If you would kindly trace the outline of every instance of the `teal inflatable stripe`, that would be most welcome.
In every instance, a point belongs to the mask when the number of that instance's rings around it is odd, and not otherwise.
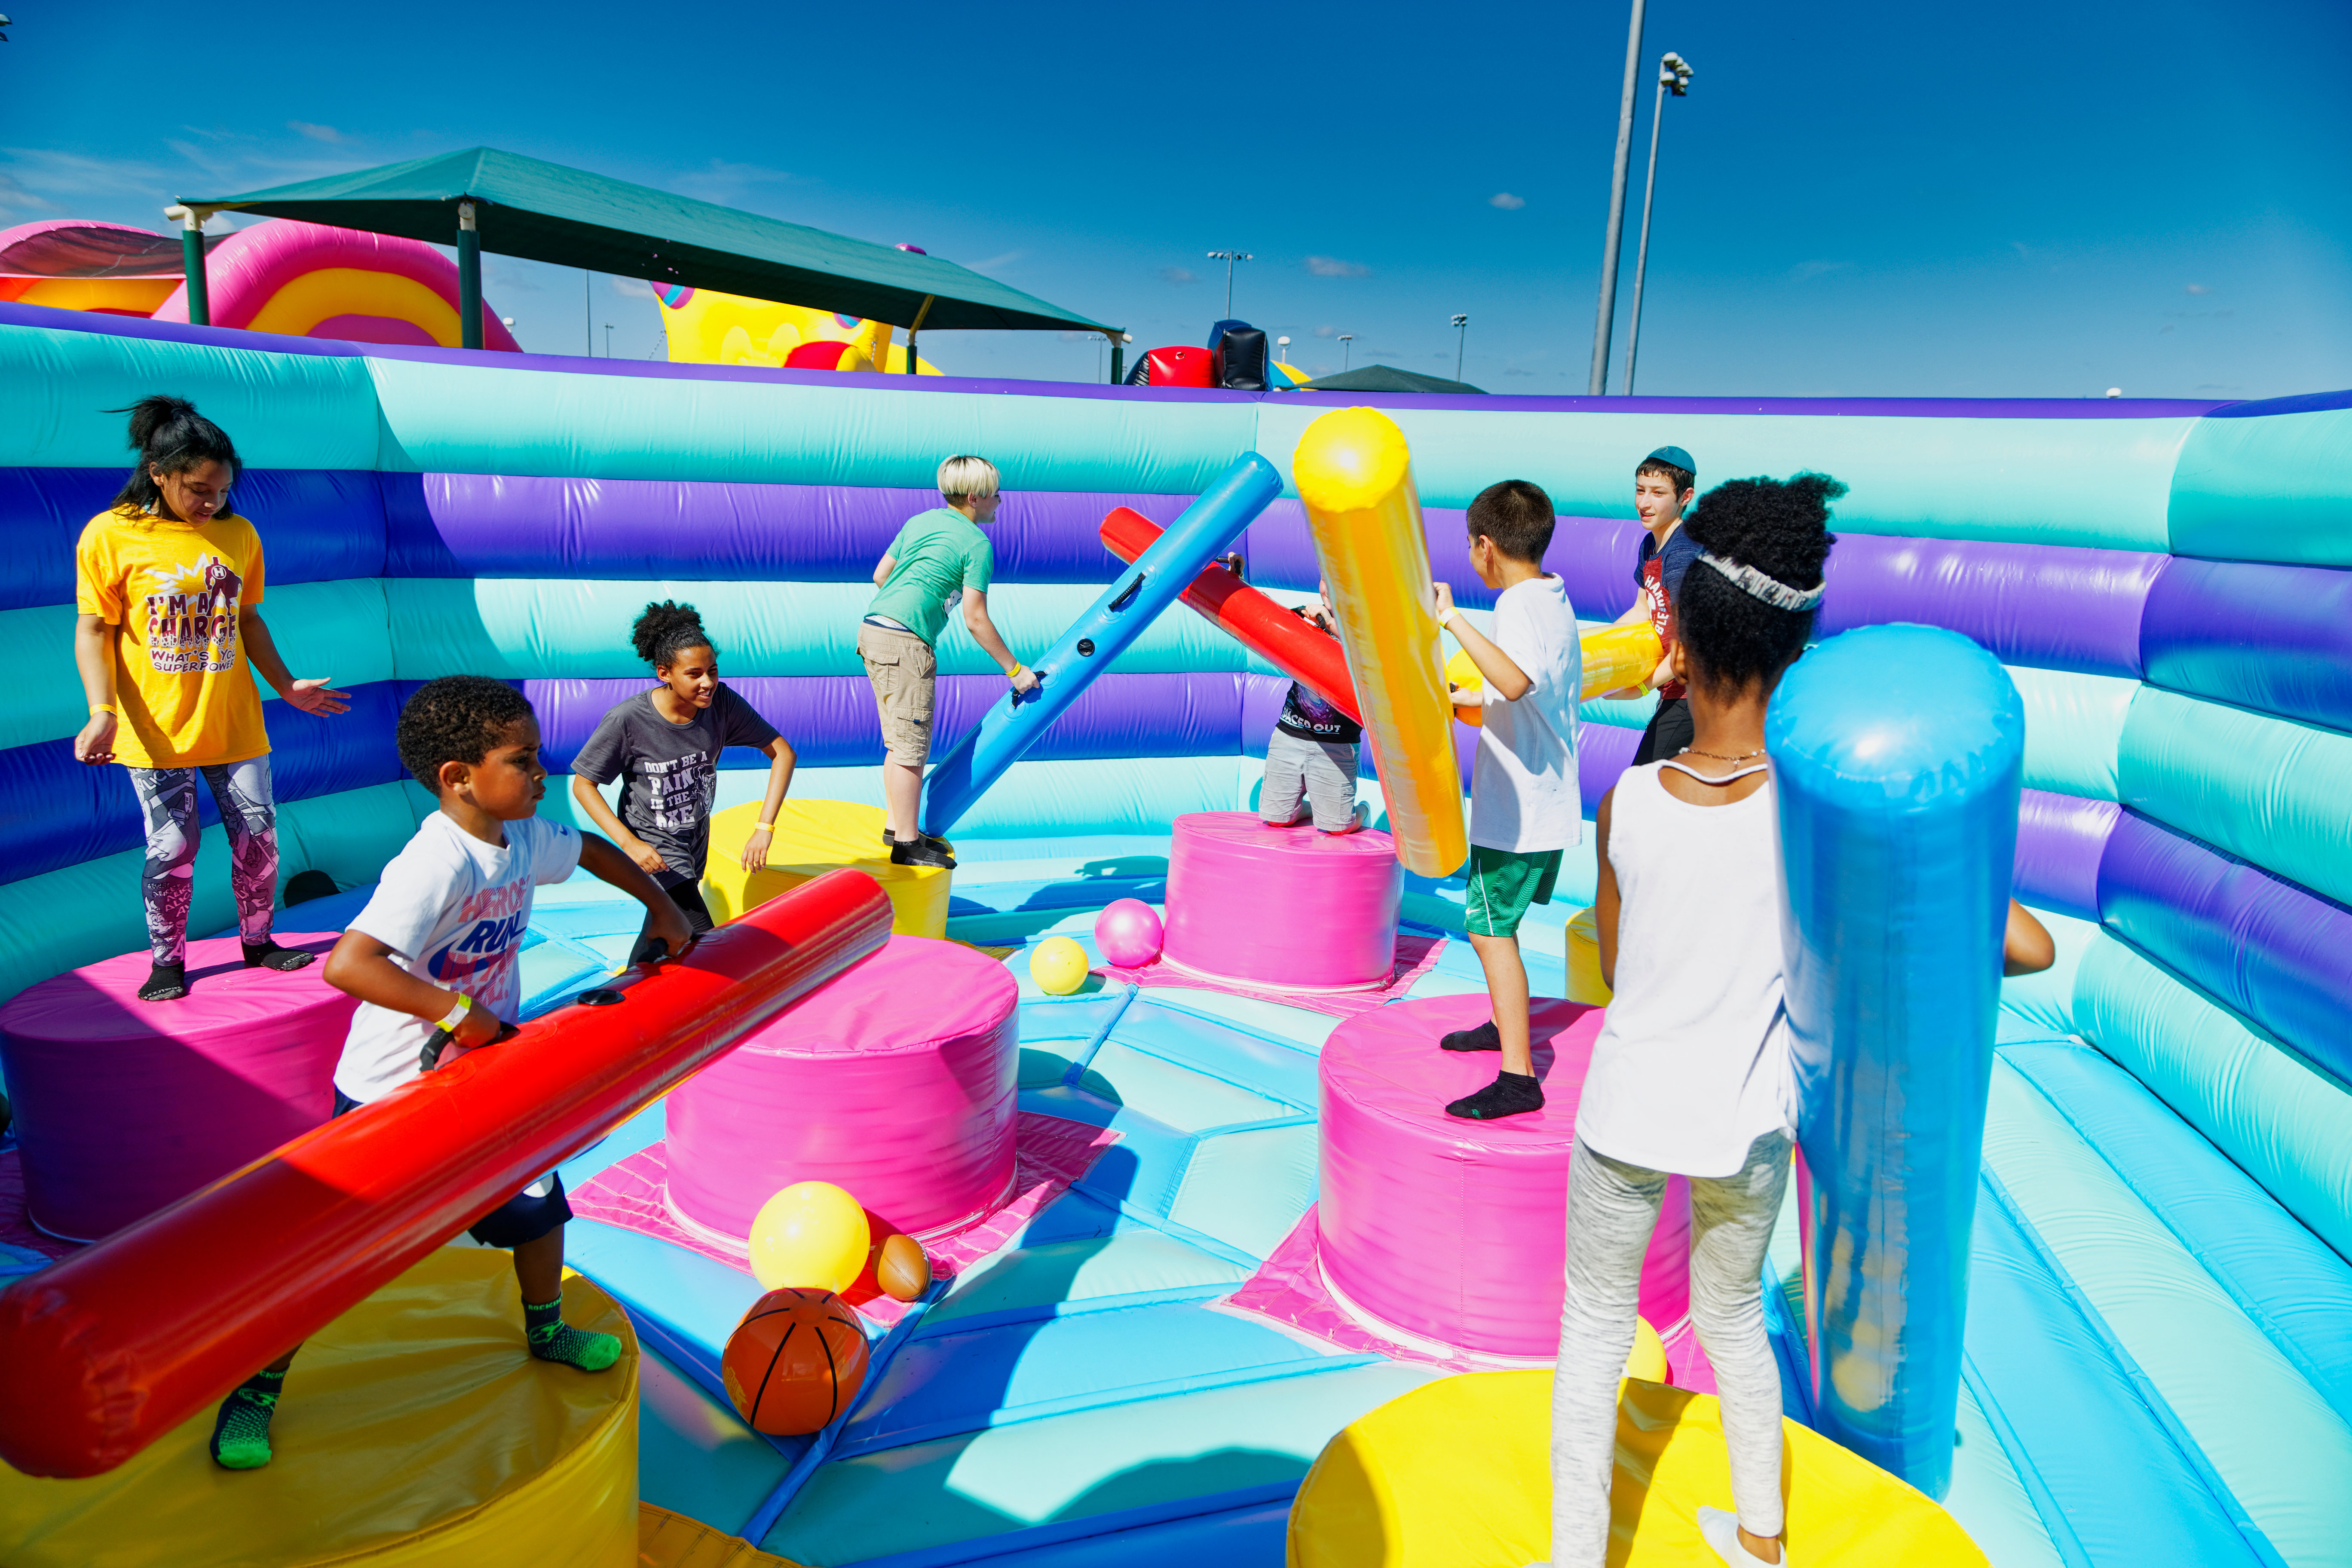
[[[2104,800],[2119,799],[2117,752],[2139,683],[2129,679],[2012,666],[2005,666],[2023,701],[2026,715],[2025,787]]]
[[[298,678],[327,677],[339,687],[394,679],[394,664],[383,583],[375,578],[291,584],[268,589],[261,610],[277,648]],[[72,675],[73,606],[58,605],[0,612],[0,644],[26,651],[57,678],[20,683],[0,697],[0,749],[73,736],[86,721],[86,705],[79,683]],[[264,700],[278,700],[267,683],[257,680]]]
[[[2182,447],[2169,493],[2169,550],[2177,554],[2214,559],[2352,567],[2352,409],[2336,409],[2198,420]]]
[[[401,680],[470,672],[508,679],[613,678],[643,673],[628,645],[628,627],[648,601],[675,597],[696,604],[719,644],[722,668],[732,677],[852,676],[864,674],[855,646],[858,624],[873,595],[868,584],[847,584],[394,579],[384,584]],[[1114,667],[1129,673],[1274,670],[1203,619],[1185,610],[1161,615]],[[989,593],[989,614],[1016,656],[1034,658],[1093,603],[1100,589],[1082,584],[1004,584]],[[938,647],[942,674],[1002,674],[956,617]]]
[[[2058,1258],[2082,1297],[2161,1398],[2252,1524],[2288,1563],[2328,1561],[2340,1552],[2342,1521],[2330,1479],[2352,1474],[2352,1427],[2095,1149],[2047,1100],[2006,1063],[1996,1062],[1991,1079],[1983,1158],[2018,1213]]]
[[[1700,463],[1699,489],[1727,479],[1811,469],[1831,473],[1852,487],[1835,510],[1839,531],[2165,551],[2171,544],[2166,520],[2175,456],[2195,421],[2187,417],[2100,420],[1660,413],[1520,412],[1484,409],[1387,409],[1408,437],[1422,501],[1426,506],[1465,508],[1480,489],[1502,479],[1524,478],[1543,485],[1563,515],[1631,518],[1633,468],[1643,454],[1665,443],[1684,445]],[[1287,475],[1299,435],[1323,409],[1274,399],[1260,405],[1258,447]]]
[[[2079,1031],[2158,1096],[2338,1253],[2352,1260],[2352,1095],[2282,1045],[2110,934],[2094,941],[2077,973],[2073,1011]]]
[[[697,379],[636,378],[371,358],[363,363],[382,404],[382,448],[357,465],[390,470],[929,488],[945,456],[983,454],[1000,466],[1007,489],[1195,494],[1254,444],[1254,405],[1245,400],[1170,403],[1103,398]]]
[[[2147,687],[2134,700],[2120,744],[2119,773],[2123,804],[2338,901],[2352,901],[2352,806],[2345,784],[2352,776],[2352,736]]]
[[[245,462],[262,468],[362,469],[377,467],[377,403],[362,362],[354,358],[274,353],[91,333],[15,327],[0,331],[0,384],[12,388],[5,416],[0,418],[0,466],[130,468],[124,415],[108,412],[158,392],[185,396],[229,433]]]
[[[2055,957],[2051,968],[2037,973],[2004,978],[2001,984],[2001,1037],[2035,1038],[2071,1035],[2077,1030],[2072,1007],[2074,986],[2082,958],[2102,932],[2095,923],[2054,911],[2036,909],[2033,913],[2052,936]]]

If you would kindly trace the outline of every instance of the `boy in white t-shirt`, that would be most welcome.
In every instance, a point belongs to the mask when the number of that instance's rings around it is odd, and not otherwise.
[[[1433,609],[1482,674],[1482,691],[1453,690],[1457,705],[1484,705],[1473,776],[1465,931],[1486,976],[1493,1016],[1487,1024],[1445,1036],[1441,1047],[1454,1051],[1499,1050],[1502,1059],[1496,1082],[1446,1107],[1450,1115],[1488,1120],[1538,1110],[1545,1101],[1532,1068],[1528,978],[1516,931],[1530,905],[1549,902],[1566,849],[1580,840],[1581,805],[1575,742],[1583,666],[1578,626],[1561,579],[1541,565],[1555,523],[1548,494],[1531,482],[1507,479],[1479,493],[1466,514],[1472,564],[1484,584],[1498,590],[1490,639],[1454,608],[1449,584],[1435,584]]]
[[[493,1044],[511,1029],[521,1003],[517,963],[537,885],[565,880],[576,865],[636,898],[648,909],[647,932],[677,955],[692,938],[685,915],[651,879],[610,841],[535,816],[546,776],[536,715],[519,689],[486,677],[458,676],[426,682],[403,708],[395,740],[403,763],[439,797],[439,807],[384,869],[377,890],[327,959],[325,979],[360,1000],[334,1076],[336,1116],[362,1108],[464,1051]],[[571,1216],[560,1178],[551,1171],[469,1227],[477,1242],[513,1250],[530,1354],[593,1373],[612,1366],[621,1347],[614,1336],[574,1330],[561,1319],[564,1222]],[[270,1462],[269,1423],[294,1351],[229,1394],[218,1412],[210,1452],[221,1467],[245,1470]]]

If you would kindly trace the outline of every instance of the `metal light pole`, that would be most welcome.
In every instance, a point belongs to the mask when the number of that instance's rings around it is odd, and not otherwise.
[[[1646,0],[1633,0],[1620,119],[1589,388],[1592,396],[1605,394],[1630,154]]]
[[[1338,334],[1338,340],[1343,346],[1343,374],[1347,371],[1350,363],[1351,347],[1353,334],[1349,333]]]
[[[1633,395],[1643,286],[1654,196],[1663,101],[1669,92],[1678,98],[1685,96],[1695,71],[1677,53],[1669,52],[1662,58],[1653,119],[1653,133],[1630,318],[1625,394]]]
[[[1466,313],[1456,313],[1451,317],[1451,323],[1457,331],[1457,372],[1455,379],[1459,383],[1463,373],[1464,347],[1466,341],[1466,324],[1468,318]]]
[[[1287,350],[1291,343],[1291,339],[1287,334],[1277,337],[1277,346],[1279,353],[1279,363],[1287,363]]]
[[[1227,296],[1224,319],[1232,320],[1234,271],[1235,262],[1254,260],[1254,255],[1234,249],[1223,249],[1206,253],[1208,259],[1224,259],[1227,264]]]

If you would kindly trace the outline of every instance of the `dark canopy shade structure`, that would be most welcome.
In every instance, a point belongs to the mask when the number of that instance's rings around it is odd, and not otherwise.
[[[767,217],[497,150],[478,148],[235,195],[181,199],[194,222],[223,209],[298,219],[458,247],[467,346],[479,346],[479,250],[830,310],[908,329],[933,328],[1100,331],[1118,338],[1115,330],[941,259]],[[192,321],[202,279],[191,272]]]
[[[1441,394],[1484,394],[1484,389],[1457,381],[1435,377],[1385,365],[1375,364],[1312,380],[1304,384],[1305,389],[1313,390]]]

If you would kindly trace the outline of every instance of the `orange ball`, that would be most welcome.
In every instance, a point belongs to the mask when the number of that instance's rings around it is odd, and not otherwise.
[[[932,1272],[929,1258],[914,1238],[902,1233],[889,1236],[877,1251],[876,1276],[879,1288],[895,1300],[909,1302],[921,1295],[930,1283]]]
[[[720,1362],[724,1384],[737,1411],[755,1430],[773,1436],[817,1433],[856,1400],[868,1366],[868,1345],[857,1316],[833,1291],[787,1287],[769,1292],[755,1302],[728,1339]]]

